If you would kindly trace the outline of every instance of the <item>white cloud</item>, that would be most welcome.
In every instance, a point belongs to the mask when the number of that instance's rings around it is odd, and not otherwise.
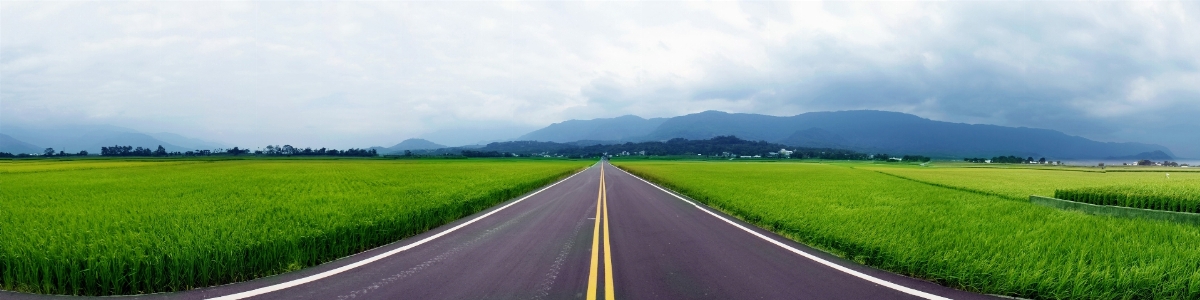
[[[953,121],[1046,127],[1108,140],[1139,139],[1167,144],[1171,137],[1144,133],[1166,126],[1152,120],[1130,121],[1167,110],[1200,112],[1195,81],[1200,78],[1200,40],[1197,4],[1177,1],[1124,3],[736,2],[125,2],[2,2],[0,13],[0,122],[15,124],[46,122],[102,123],[213,138],[240,145],[284,144],[342,147],[391,144],[408,137],[449,132],[458,136],[478,123],[491,128],[532,128],[573,118],[609,117],[631,113],[648,117],[671,116],[711,109],[784,115],[820,110],[890,109]],[[1167,145],[1199,154],[1200,145]]]

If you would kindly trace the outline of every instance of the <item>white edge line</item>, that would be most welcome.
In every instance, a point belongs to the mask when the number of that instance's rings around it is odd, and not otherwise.
[[[877,284],[885,286],[904,293],[927,299],[949,300],[950,298],[943,297],[907,287],[868,275],[845,267],[792,247],[776,240],[749,229],[717,214],[699,205],[661,187],[645,180],[622,169],[616,168],[623,172],[648,184],[682,201],[686,202],[707,213],[749,233],[778,246],[817,262],[843,272]]]
[[[573,177],[586,171],[585,169],[535,192],[485,214],[463,223],[408,245],[350,264],[334,269],[294,280],[234,294],[211,298],[206,298],[209,300],[231,300],[247,298],[285,289],[314,281],[335,275],[370,263],[418,246],[464,227],[533,196]]]

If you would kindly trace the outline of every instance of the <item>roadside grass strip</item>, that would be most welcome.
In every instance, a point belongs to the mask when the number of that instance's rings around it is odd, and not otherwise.
[[[1035,299],[1200,299],[1200,227],[1180,223],[1097,216],[1035,205],[1000,197],[938,187],[868,171],[820,164],[786,163],[739,164],[735,163],[614,162],[623,169],[741,219],[794,240],[859,263],[968,291]],[[992,172],[1004,170],[978,169],[974,172]]]
[[[0,174],[0,268],[0,288],[21,292],[94,296],[138,294],[177,291],[241,281],[292,271],[337,259],[411,236],[482,210],[555,181],[589,165],[590,161],[513,161],[472,159],[439,161],[411,160],[250,160],[144,166]]]

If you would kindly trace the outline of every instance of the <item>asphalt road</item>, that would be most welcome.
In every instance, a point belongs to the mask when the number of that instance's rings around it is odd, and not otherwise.
[[[960,291],[855,264],[807,247],[696,204],[604,163],[533,193],[427,232],[392,244],[312,268],[241,283],[181,292],[124,297],[130,299],[602,299],[941,299],[982,299],[994,297]],[[0,292],[0,299],[50,299],[83,297],[58,297]]]

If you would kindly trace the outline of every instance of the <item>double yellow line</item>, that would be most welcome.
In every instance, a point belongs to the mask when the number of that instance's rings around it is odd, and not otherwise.
[[[605,287],[604,295],[606,300],[611,300],[615,299],[612,272],[611,252],[610,248],[606,189],[604,177],[604,165],[601,163],[601,173],[599,191],[597,202],[596,222],[594,229],[591,262],[589,280],[587,295],[587,300],[593,300],[597,299],[597,294],[598,274],[601,226],[603,226],[604,275]]]

